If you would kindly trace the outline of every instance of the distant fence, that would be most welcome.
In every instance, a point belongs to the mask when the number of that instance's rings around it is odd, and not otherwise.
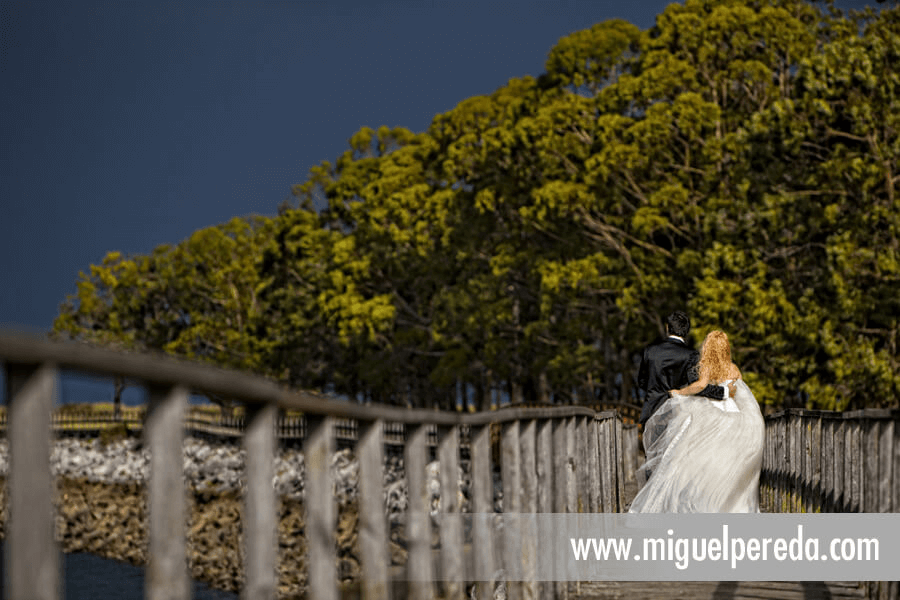
[[[243,443],[247,451],[244,522],[242,526],[245,563],[244,598],[275,598],[277,555],[277,503],[272,483],[278,408],[302,412],[306,474],[305,493],[308,597],[330,600],[338,597],[335,551],[336,510],[330,465],[336,442],[336,424],[344,420],[356,429],[355,451],[359,461],[359,533],[363,591],[367,598],[390,598],[391,585],[382,470],[386,425],[403,431],[404,466],[409,492],[406,532],[408,552],[407,572],[417,574],[406,590],[410,598],[433,598],[438,593],[431,573],[437,564],[446,579],[440,597],[463,599],[467,571],[464,555],[492,573],[506,561],[522,561],[524,572],[533,574],[540,548],[521,548],[502,554],[489,530],[476,529],[466,541],[459,520],[442,520],[439,532],[440,548],[434,564],[426,472],[428,437],[435,434],[440,468],[441,512],[459,513],[461,491],[458,473],[462,445],[467,442],[470,459],[472,512],[494,513],[493,465],[499,463],[505,512],[618,512],[623,510],[627,464],[624,449],[633,447],[634,427],[626,429],[615,411],[596,412],[586,407],[508,408],[475,414],[352,404],[285,389],[268,380],[158,356],[144,356],[0,333],[0,357],[6,370],[10,459],[8,486],[7,598],[48,600],[60,597],[58,550],[54,537],[53,484],[49,462],[53,410],[60,368],[117,376],[144,382],[150,396],[142,434],[151,451],[151,474],[148,484],[149,562],[145,578],[147,600],[190,598],[185,542],[185,502],[181,449],[190,392],[217,394],[244,402]],[[511,595],[548,598],[565,592],[565,584],[535,582],[509,582]],[[493,582],[479,583],[479,598],[493,596]]]
[[[119,417],[110,410],[97,410],[88,405],[72,408],[72,404],[63,408],[54,410],[51,419],[51,427],[55,433],[73,435],[94,435],[123,426],[127,431],[138,433],[142,432],[146,411],[144,407],[136,406],[122,407]],[[225,439],[237,439],[244,434],[246,422],[245,414],[228,414],[217,407],[207,408],[189,407],[185,413],[183,424],[186,434],[196,434]],[[306,419],[301,415],[288,415],[276,417],[275,436],[282,441],[302,441],[306,435]],[[349,447],[358,440],[358,424],[356,420],[336,417],[333,421],[335,439],[339,446]],[[405,441],[405,429],[401,423],[384,423],[384,443],[390,446],[402,446]],[[0,406],[0,435],[5,434],[7,423],[7,412]],[[437,427],[431,426],[428,432],[428,444],[433,447],[437,444]]]

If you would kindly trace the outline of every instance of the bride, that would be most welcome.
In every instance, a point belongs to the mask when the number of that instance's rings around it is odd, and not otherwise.
[[[679,390],[672,390],[672,395],[648,420],[644,429],[646,461],[640,472],[651,472],[650,478],[634,498],[629,511],[633,513],[686,512],[759,512],[759,483],[764,437],[764,421],[756,400],[732,360],[728,338],[723,331],[714,331],[708,334],[702,346],[697,367],[698,381]],[[734,398],[718,401],[692,395],[702,390],[709,383],[726,385],[732,381],[736,382]]]

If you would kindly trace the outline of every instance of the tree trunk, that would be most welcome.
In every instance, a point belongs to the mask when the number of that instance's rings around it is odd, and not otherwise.
[[[525,401],[524,400],[523,388],[520,382],[514,380],[510,384],[510,391],[509,389],[510,397],[510,403],[514,405],[521,404]]]
[[[125,388],[125,383],[122,376],[116,376],[114,380],[114,392],[113,403],[114,407],[113,414],[114,420],[120,421],[122,417],[121,412],[121,397],[122,393]]]
[[[539,404],[550,404],[550,392],[546,374],[545,372],[541,372],[538,377],[537,394]]]

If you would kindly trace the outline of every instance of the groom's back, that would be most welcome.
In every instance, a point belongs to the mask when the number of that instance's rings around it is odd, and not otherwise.
[[[689,348],[683,343],[670,338],[651,345],[645,349],[639,375],[639,384],[646,394],[640,422],[644,423],[655,410],[668,396],[668,390],[677,389],[691,383],[690,370],[697,360],[699,356],[696,351]]]

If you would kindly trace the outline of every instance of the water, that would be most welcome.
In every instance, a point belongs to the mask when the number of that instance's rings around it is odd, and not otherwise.
[[[62,554],[61,565],[63,572],[63,597],[67,600],[144,600],[144,569],[133,565],[84,553],[73,554]],[[193,599],[198,600],[238,600],[238,594],[213,589],[201,582],[193,581]],[[0,542],[0,557],[5,549],[3,542]]]

